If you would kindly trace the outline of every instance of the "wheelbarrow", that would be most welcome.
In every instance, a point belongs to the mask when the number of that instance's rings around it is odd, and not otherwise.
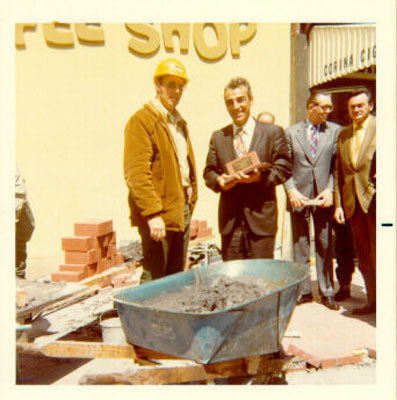
[[[127,341],[131,344],[170,355],[175,357],[188,359],[203,364],[213,363],[279,352],[281,348],[281,340],[289,322],[300,291],[300,285],[309,273],[308,268],[301,264],[282,260],[257,259],[253,260],[239,260],[221,263],[213,266],[204,266],[158,279],[138,286],[123,289],[115,293],[112,297],[117,309]],[[255,277],[270,283],[273,288],[265,295],[220,311],[201,313],[184,312],[158,308],[142,304],[145,300],[180,290],[185,286],[199,284],[202,279],[215,278],[225,275],[231,277]]]

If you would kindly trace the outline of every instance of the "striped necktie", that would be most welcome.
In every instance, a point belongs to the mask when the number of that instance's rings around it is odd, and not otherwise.
[[[317,130],[315,126],[314,125],[310,125],[309,129],[310,133],[309,141],[310,143],[310,148],[313,159],[314,158],[316,157],[318,140],[317,134]]]
[[[236,132],[236,152],[239,158],[247,154],[247,148],[243,138],[243,136],[245,133],[245,131],[243,129],[239,128]]]

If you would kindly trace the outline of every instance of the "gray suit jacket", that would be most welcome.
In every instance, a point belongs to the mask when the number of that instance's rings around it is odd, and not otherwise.
[[[305,196],[311,199],[327,188],[331,190],[334,190],[333,170],[337,146],[338,135],[341,129],[340,125],[330,122],[322,123],[318,137],[318,141],[316,157],[313,159],[311,154],[309,140],[308,142],[306,131],[307,126],[306,121],[302,121],[286,129],[286,136],[290,155],[292,163],[292,176],[284,185],[286,190],[296,189]],[[294,209],[294,211],[300,211],[300,209]]]

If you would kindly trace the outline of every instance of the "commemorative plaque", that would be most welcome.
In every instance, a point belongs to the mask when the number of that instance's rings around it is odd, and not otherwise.
[[[260,165],[260,162],[257,154],[255,151],[248,153],[244,156],[231,161],[226,164],[227,171],[231,175],[235,174],[239,172],[248,173],[252,171]]]

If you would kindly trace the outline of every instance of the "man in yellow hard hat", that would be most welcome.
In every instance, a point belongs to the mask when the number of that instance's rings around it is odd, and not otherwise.
[[[154,75],[156,97],[149,101],[130,118],[125,128],[124,157],[124,174],[129,193],[130,220],[132,226],[136,226],[141,237],[143,256],[143,271],[141,282],[159,278],[183,270],[186,260],[190,220],[197,198],[197,178],[193,151],[186,122],[176,108],[179,102],[188,79],[185,68],[182,63],[174,59],[166,59],[157,66]]]

